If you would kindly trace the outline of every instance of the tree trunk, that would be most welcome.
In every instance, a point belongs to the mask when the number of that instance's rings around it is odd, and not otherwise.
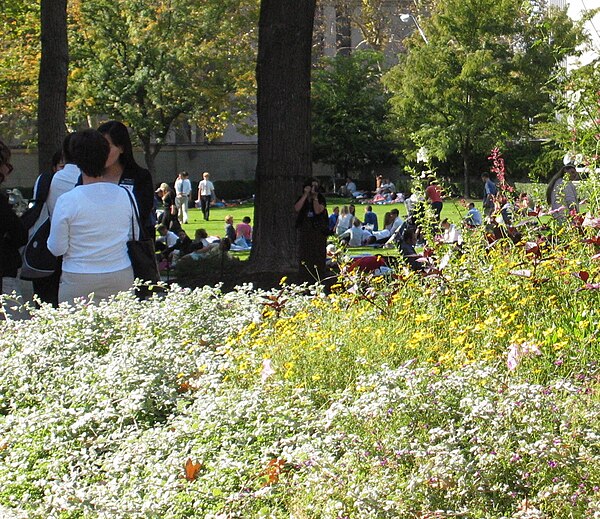
[[[41,0],[41,56],[39,76],[38,131],[38,163],[40,172],[50,171],[52,155],[60,149],[65,135],[66,99],[68,67],[67,12],[67,0]]]
[[[312,175],[310,120],[310,83],[312,35],[315,6],[315,0],[262,0],[259,24],[259,46],[257,66],[257,80],[258,152],[256,176],[255,220],[253,243],[249,266],[255,272],[289,272],[298,270],[298,255],[296,239],[294,203],[300,195],[303,179]]]
[[[461,153],[463,161],[464,187],[463,195],[466,199],[470,197],[470,170],[469,166],[470,156],[470,142],[467,136],[467,139],[463,146]]]
[[[347,56],[351,56],[352,46],[352,36],[351,21],[349,11],[352,8],[345,2],[341,2],[336,5],[336,47],[338,55]]]
[[[147,169],[148,169],[153,179],[157,178],[156,177],[156,170],[155,159],[158,154],[160,150],[161,146],[157,144],[152,145],[150,138],[140,137],[140,142],[141,142]]]

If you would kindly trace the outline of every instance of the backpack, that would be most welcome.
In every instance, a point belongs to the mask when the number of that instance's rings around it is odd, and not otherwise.
[[[23,223],[28,230],[34,226],[40,217],[43,207],[46,202],[54,173],[44,173],[39,176],[39,178],[37,182],[36,197],[33,201],[33,205],[26,210],[20,217]]]
[[[54,273],[60,264],[58,258],[51,254],[47,247],[47,241],[49,236],[51,219],[46,206],[50,186],[54,173],[44,173],[38,178],[36,196],[33,206],[24,213],[21,218],[26,227],[30,230],[29,239],[22,252],[22,258],[21,279],[30,280],[48,277]],[[46,214],[41,213],[46,207]]]

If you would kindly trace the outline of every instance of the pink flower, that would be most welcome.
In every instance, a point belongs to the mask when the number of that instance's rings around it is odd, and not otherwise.
[[[509,371],[514,371],[517,367],[521,359],[527,356],[541,355],[541,350],[537,344],[526,341],[521,344],[514,343],[509,346],[507,357],[507,366]]]
[[[261,376],[262,383],[265,383],[268,378],[274,374],[275,374],[275,370],[272,368],[270,359],[263,359],[262,363],[262,367]]]

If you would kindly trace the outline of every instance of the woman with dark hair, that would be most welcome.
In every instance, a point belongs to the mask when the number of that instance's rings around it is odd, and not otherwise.
[[[128,189],[133,193],[139,209],[140,219],[149,236],[154,236],[156,220],[153,209],[154,203],[154,192],[152,178],[150,172],[137,164],[133,155],[133,149],[131,139],[127,127],[121,122],[112,120],[99,125],[98,130],[108,141],[110,148],[109,156],[106,164],[105,181],[116,183]]]
[[[572,182],[577,176],[576,168],[572,165],[566,165],[556,174],[550,179],[546,193],[546,198],[551,207],[554,217],[561,222],[570,211],[579,212],[579,204],[578,197],[575,186]]]
[[[156,191],[157,194],[162,201],[163,207],[163,211],[160,220],[160,224],[164,225],[169,230],[177,234],[182,228],[177,215],[176,198],[174,190],[166,183],[161,183],[159,187]]]
[[[127,241],[137,236],[133,207],[135,202],[127,191],[104,177],[105,167],[111,149],[104,136],[96,130],[83,130],[72,135],[70,142],[71,159],[82,171],[82,184],[59,197],[52,215],[51,229],[47,244],[50,252],[56,256],[63,256],[58,302],[72,301],[76,298],[87,297],[93,293],[96,300],[103,299],[122,291],[128,290],[132,286],[134,277],[130,259],[127,252]],[[101,216],[107,214],[111,216],[109,225]]]
[[[298,251],[301,273],[308,274],[307,281],[321,280],[325,271],[326,249],[328,230],[328,219],[325,199],[319,191],[319,182],[313,178],[309,178],[304,182],[302,194],[296,202],[294,208],[297,214],[296,226],[297,230]]]
[[[19,292],[18,287],[17,274],[21,264],[21,257],[18,249],[27,243],[28,235],[26,228],[20,219],[14,212],[8,201],[8,197],[2,191],[0,198],[0,293],[4,294],[8,294],[14,291]],[[11,151],[0,139],[0,185],[8,177],[13,170],[13,166],[10,162]]]

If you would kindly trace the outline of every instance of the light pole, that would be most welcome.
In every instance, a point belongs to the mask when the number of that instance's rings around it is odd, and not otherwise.
[[[422,29],[414,16],[410,13],[403,13],[405,14],[400,14],[400,18],[403,23],[408,23],[412,20],[419,32],[425,43],[427,44],[429,43]]]

